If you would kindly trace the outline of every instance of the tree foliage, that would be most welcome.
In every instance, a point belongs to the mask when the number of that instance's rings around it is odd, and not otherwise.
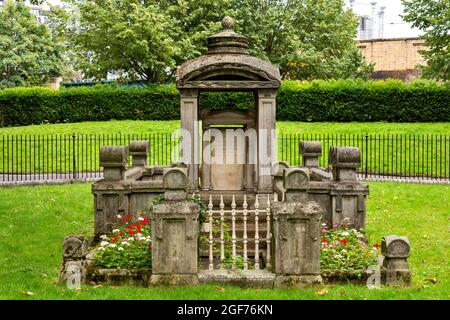
[[[420,52],[428,64],[422,66],[423,76],[429,78],[433,78],[441,80],[450,80],[450,0],[408,0],[403,2],[406,14],[403,18],[406,22],[411,22],[413,26],[425,32],[423,36],[427,49]]]
[[[158,83],[173,79],[175,67],[185,61],[206,52],[206,37],[220,30],[220,22],[226,14],[235,18],[237,22],[237,31],[249,37],[251,53],[279,65],[284,79],[366,78],[372,71],[371,66],[367,65],[355,43],[357,21],[351,11],[343,9],[343,0],[143,0],[91,0],[68,0],[79,9],[80,22],[78,27],[64,30],[64,36],[69,39],[77,64],[87,77],[104,78],[110,70],[121,70],[125,78],[139,78]]]
[[[343,9],[343,0],[238,0],[234,2],[239,29],[251,39],[251,52],[256,55],[267,59],[279,66],[283,78],[294,79],[360,78],[365,78],[373,71],[372,67],[366,64],[354,40],[357,28],[357,19],[351,11]]]
[[[25,5],[21,2],[7,1],[4,6],[0,10],[0,89],[7,87],[42,85],[61,74],[64,68],[63,63],[63,48],[52,36],[48,27],[42,24],[37,24],[35,17]]]

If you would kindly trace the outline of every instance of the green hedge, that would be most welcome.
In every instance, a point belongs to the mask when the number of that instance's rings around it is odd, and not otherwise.
[[[450,122],[450,85],[427,81],[418,81],[407,84],[395,80],[362,82],[363,81],[341,80],[337,81],[317,81],[309,82],[285,81],[279,91],[277,97],[277,119],[295,121],[356,121],[360,122],[377,121],[402,122]],[[132,119],[149,120],[166,120],[179,119],[179,94],[173,84],[172,85],[154,86],[143,89],[133,88],[117,88],[105,86],[86,88],[63,89],[58,91],[42,88],[23,88],[0,90],[0,126],[15,126],[46,123],[54,123]],[[228,108],[247,109],[253,107],[253,93],[206,93],[201,95],[200,106],[214,109],[224,109]]]

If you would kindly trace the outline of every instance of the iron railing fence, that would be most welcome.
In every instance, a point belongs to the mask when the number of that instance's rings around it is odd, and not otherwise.
[[[133,140],[150,140],[150,150],[148,160],[149,165],[169,165],[180,146],[178,137],[170,133],[152,133],[150,134],[71,134],[49,135],[0,135],[0,183],[28,181],[73,180],[95,179],[101,177],[101,169],[99,165],[99,148],[108,145],[126,145]],[[285,133],[278,135],[278,159],[293,165],[301,165],[301,156],[299,152],[300,141],[321,141],[323,149],[320,165],[326,168],[328,164],[328,151],[330,146],[352,146],[359,147],[361,152],[361,166],[358,172],[367,178],[374,175],[427,180],[438,179],[450,182],[450,135],[367,134],[332,134]]]

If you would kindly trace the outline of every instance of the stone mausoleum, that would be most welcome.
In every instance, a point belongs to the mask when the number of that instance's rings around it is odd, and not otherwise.
[[[95,228],[94,243],[104,234],[111,230],[117,215],[129,213],[135,217],[145,211],[152,220],[152,264],[147,285],[195,283],[214,281],[244,283],[269,287],[321,282],[320,263],[321,224],[331,227],[344,225],[358,229],[365,228],[367,186],[357,180],[356,171],[360,164],[360,150],[353,147],[331,147],[329,151],[329,169],[319,167],[319,159],[323,153],[321,142],[302,141],[300,147],[303,163],[299,168],[277,160],[275,120],[276,110],[276,94],[281,82],[279,69],[267,61],[248,55],[248,38],[234,32],[234,20],[226,16],[222,22],[223,31],[208,38],[208,52],[179,66],[176,77],[176,85],[180,92],[181,124],[181,160],[169,166],[147,166],[149,141],[132,141],[129,146],[104,147],[100,151],[100,165],[105,169],[103,178],[93,184]],[[199,94],[214,91],[242,91],[253,92],[255,104],[254,109],[248,111],[228,110],[215,111],[206,109],[199,105]],[[82,239],[69,237],[65,244],[65,271],[71,262],[81,266],[89,265],[89,257],[79,253],[73,248],[86,248]],[[389,243],[401,242],[403,246],[400,260],[390,256],[391,265],[401,265],[402,273],[391,272],[391,279],[408,279],[406,259],[410,251],[407,239],[388,238]],[[207,208],[202,217],[199,204],[190,200],[192,194],[197,195]],[[149,203],[162,195],[165,199],[149,210]],[[231,269],[222,268],[228,254],[231,258]],[[236,272],[238,258],[242,263],[242,270]]]

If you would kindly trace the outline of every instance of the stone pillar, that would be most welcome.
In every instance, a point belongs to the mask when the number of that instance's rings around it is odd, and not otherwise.
[[[103,167],[104,180],[109,181],[114,181],[123,180],[125,176],[125,172],[128,161],[128,157],[129,151],[128,147],[122,146],[105,146],[100,149],[100,153],[99,157],[100,167]]]
[[[330,147],[329,158],[332,169],[334,181],[330,188],[331,204],[331,225],[343,225],[357,229],[365,229],[366,204],[366,197],[368,193],[368,187],[357,181],[356,170],[360,163],[360,152],[358,148],[350,147]]]
[[[307,191],[309,184],[307,170],[295,168],[285,169],[284,185],[286,189],[286,202],[274,202],[271,207],[273,217],[272,221],[273,239],[272,255],[273,259],[272,264],[273,270],[277,275],[275,281],[275,287],[294,286],[300,286],[306,283],[320,283],[322,280],[320,274],[320,236],[322,211],[319,205],[315,202],[307,200]]]
[[[131,141],[129,145],[129,152],[132,157],[132,166],[135,167],[143,167],[147,165],[147,158],[150,146],[149,141],[145,140],[141,140],[143,141]]]
[[[322,146],[320,141],[304,141],[300,142],[300,151],[303,158],[303,166],[308,167],[319,167],[319,158],[321,157],[322,153]]]
[[[381,250],[384,257],[381,273],[382,275],[382,283],[389,285],[402,285],[411,283],[411,275],[407,259],[409,257],[410,249],[410,243],[407,237],[392,235],[383,238],[381,245]]]
[[[281,161],[274,164],[273,171],[274,178],[273,183],[274,193],[277,193],[278,197],[278,198],[282,202],[285,191],[284,186],[284,170],[288,168],[289,168],[289,164],[287,162]]]
[[[124,180],[126,166],[128,162],[128,147],[118,147],[108,146],[100,149],[100,166],[104,168],[104,179],[98,181],[93,184],[92,189],[94,196],[94,242],[98,241],[100,236],[112,230],[112,226],[117,220],[117,215],[127,213],[129,208],[128,194],[130,190],[129,184],[126,184]]]
[[[202,161],[201,170],[201,189],[204,190],[210,190],[211,188],[211,152],[204,152],[204,150],[209,149],[208,146],[209,146],[211,141],[211,137],[209,128],[204,128],[203,133]]]
[[[88,249],[89,243],[86,237],[80,236],[68,236],[64,238],[63,247],[63,266],[60,272],[60,283],[66,282],[69,287],[74,289],[79,288],[79,285],[85,281],[86,277],[86,272]]]
[[[186,201],[187,174],[187,170],[182,168],[170,168],[165,170],[163,179],[165,188],[167,188],[165,195],[165,201],[155,206],[150,215],[151,219],[152,237],[152,274],[150,280],[150,285],[166,285],[193,284],[198,283],[198,234],[199,228],[198,219],[200,210],[199,205],[192,202]]]
[[[276,90],[272,89],[262,89],[257,91],[258,105],[257,119],[258,135],[258,153],[257,176],[258,185],[257,192],[260,193],[272,193],[273,191],[271,171],[272,164],[276,161],[277,156],[276,152],[276,140],[272,139],[275,133],[276,111]]]
[[[182,150],[183,154],[182,161],[188,165],[188,190],[193,191],[198,189],[199,144],[198,111],[198,90],[192,89],[183,89],[180,93],[181,130],[183,130],[182,135]]]

